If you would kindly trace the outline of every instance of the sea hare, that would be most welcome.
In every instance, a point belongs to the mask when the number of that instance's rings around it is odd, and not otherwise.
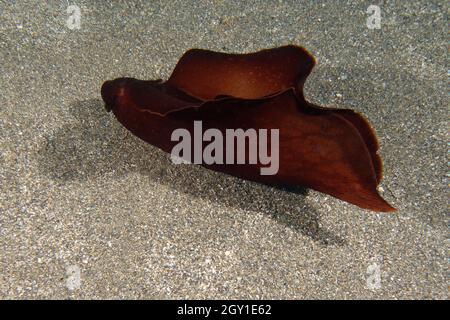
[[[219,161],[212,163],[198,163],[207,168],[265,184],[283,186],[304,186],[330,195],[369,210],[386,212],[395,210],[376,191],[382,177],[382,161],[377,153],[379,146],[373,130],[366,119],[352,110],[319,107],[305,100],[302,88],[315,63],[314,58],[303,48],[291,45],[247,54],[229,54],[197,49],[188,50],[178,62],[168,81],[146,81],[130,78],[121,78],[104,82],[101,91],[107,110],[111,110],[120,123],[141,139],[169,153],[180,141],[172,141],[174,131],[181,128],[192,135],[196,134],[195,124],[201,123],[203,130],[213,129],[224,135],[227,129],[255,129],[278,130],[278,171],[274,174],[261,174],[262,163],[226,163]],[[223,143],[223,154],[235,151]],[[247,161],[251,152],[247,150],[244,155]],[[266,147],[273,149],[269,140]],[[207,144],[203,141],[202,148]]]

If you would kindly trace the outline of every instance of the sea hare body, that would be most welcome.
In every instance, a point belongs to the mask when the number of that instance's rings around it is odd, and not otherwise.
[[[382,177],[382,163],[378,153],[378,144],[375,134],[365,118],[352,110],[322,108],[306,101],[303,94],[303,85],[315,63],[314,59],[305,49],[295,46],[286,46],[247,54],[228,54],[195,49],[190,50],[183,55],[168,81],[145,81],[129,78],[121,78],[105,82],[101,90],[106,106],[127,129],[145,141],[170,153],[178,142],[170,139],[175,129],[184,128],[194,135],[194,121],[201,121],[203,130],[214,128],[225,134],[226,129],[279,129],[279,167],[277,173],[272,175],[260,175],[261,164],[241,164],[201,163],[207,168],[250,180],[273,185],[300,185],[311,188],[364,208],[375,211],[395,211],[377,192],[377,187]],[[229,151],[224,144],[223,154]]]

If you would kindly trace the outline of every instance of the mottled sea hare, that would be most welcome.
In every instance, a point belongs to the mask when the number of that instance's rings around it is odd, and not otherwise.
[[[170,140],[172,133],[178,128],[183,128],[194,134],[194,121],[201,121],[203,129],[216,128],[225,134],[225,129],[279,129],[279,168],[277,173],[272,175],[260,175],[261,164],[239,164],[201,163],[204,167],[245,179],[272,185],[304,186],[330,195],[369,210],[386,212],[395,210],[376,191],[382,177],[382,161],[377,153],[379,146],[374,131],[365,118],[352,110],[323,108],[306,101],[303,92],[303,85],[315,64],[315,59],[303,48],[291,45],[247,54],[229,54],[196,49],[189,50],[180,59],[168,81],[147,81],[130,78],[120,78],[103,83],[101,94],[108,110],[112,110],[119,122],[141,139],[169,153],[178,142]],[[223,153],[227,152],[225,145]]]

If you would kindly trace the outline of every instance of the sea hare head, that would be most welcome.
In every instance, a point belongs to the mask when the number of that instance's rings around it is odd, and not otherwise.
[[[101,94],[103,99],[105,103],[105,107],[107,111],[111,111],[116,104],[117,100],[124,96],[124,91],[128,89],[135,80],[131,78],[121,78],[113,80],[104,82],[101,88]]]

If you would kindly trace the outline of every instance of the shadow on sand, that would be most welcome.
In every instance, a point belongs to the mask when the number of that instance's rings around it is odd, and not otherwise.
[[[303,188],[289,189],[266,186],[210,171],[199,166],[181,165],[173,165],[167,155],[158,149],[146,144],[137,144],[129,132],[124,129],[111,113],[106,113],[102,100],[87,100],[74,103],[70,107],[70,113],[78,120],[71,124],[66,125],[45,141],[38,153],[38,159],[40,170],[52,179],[62,183],[73,180],[86,180],[107,174],[124,175],[130,172],[138,172],[181,192],[213,202],[219,202],[228,206],[266,214],[279,223],[283,224],[323,245],[345,245],[346,241],[319,226],[320,214],[306,203],[305,198],[308,190]],[[201,185],[195,181],[205,181]]]

